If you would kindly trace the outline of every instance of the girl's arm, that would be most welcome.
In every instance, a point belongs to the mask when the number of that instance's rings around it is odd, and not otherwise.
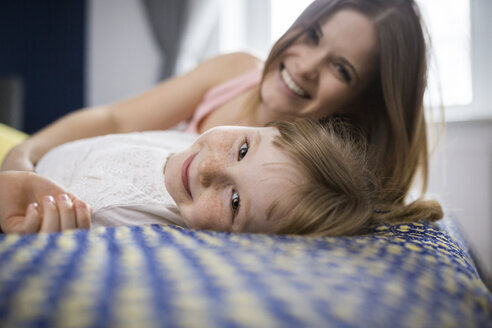
[[[201,64],[189,73],[165,81],[148,91],[129,99],[105,106],[84,109],[76,111],[65,116],[38,132],[21,144],[13,148],[6,157],[2,165],[2,170],[33,170],[34,166],[43,155],[52,148],[61,144],[78,139],[113,133],[123,133],[136,131],[168,129],[182,121],[190,118],[206,92],[212,87],[252,68],[260,62],[254,57],[244,53],[234,53],[213,58]]]
[[[31,172],[7,171],[0,173],[0,215],[0,229],[6,233],[21,233],[54,232],[69,229],[90,229],[91,217],[91,211],[88,205],[67,192],[51,180]]]

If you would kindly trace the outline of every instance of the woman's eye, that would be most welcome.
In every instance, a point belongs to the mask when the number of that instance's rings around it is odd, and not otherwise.
[[[318,44],[319,42],[319,36],[317,30],[313,27],[306,29],[306,33],[309,40],[315,44]]]
[[[248,142],[244,142],[241,146],[238,153],[238,161],[240,161],[246,156],[249,147]]]
[[[345,82],[350,83],[352,79],[350,74],[346,68],[343,65],[339,64],[335,64],[335,68],[338,72]]]
[[[234,215],[237,212],[240,206],[240,198],[237,192],[235,191],[234,191],[231,198],[231,205]]]

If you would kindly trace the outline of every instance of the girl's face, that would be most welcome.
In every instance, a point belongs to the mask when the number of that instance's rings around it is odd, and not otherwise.
[[[290,120],[301,117],[313,117],[320,118],[334,114],[342,114],[346,112],[351,102],[357,98],[371,82],[375,76],[377,64],[377,41],[374,25],[367,17],[357,11],[349,9],[342,9],[302,35],[272,63],[261,87],[261,95],[263,104],[270,120],[286,119]]]
[[[303,181],[297,165],[293,159],[272,143],[274,137],[278,135],[278,129],[271,127],[261,128],[239,127],[219,127],[210,130],[200,136],[195,143],[186,150],[170,157],[164,169],[166,188],[180,209],[181,215],[187,226],[191,228],[241,232],[273,232],[274,218],[267,219],[268,211],[274,201],[279,200],[279,205],[282,209],[281,197],[283,193],[287,192]]]

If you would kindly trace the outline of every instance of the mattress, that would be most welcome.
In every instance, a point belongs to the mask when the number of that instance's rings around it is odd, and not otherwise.
[[[395,225],[381,225],[366,235],[351,237],[322,237],[280,236],[261,234],[239,234],[192,230],[174,226],[158,225],[106,228],[34,235],[0,235],[0,327],[335,327],[486,327],[492,324],[492,297],[480,276],[466,244],[448,216],[439,224],[424,222]]]

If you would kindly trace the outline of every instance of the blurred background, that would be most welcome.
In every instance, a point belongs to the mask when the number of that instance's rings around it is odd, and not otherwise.
[[[33,133],[66,113],[82,107],[104,104],[132,96],[149,88],[164,79],[191,69],[198,63],[214,55],[235,51],[247,51],[265,59],[270,48],[311,0],[53,0],[44,2],[31,0],[2,1],[0,7],[0,121],[28,133]],[[430,115],[436,123],[441,119],[439,105],[443,103],[446,123],[445,134],[438,136],[439,142],[432,157],[430,191],[456,218],[486,268],[492,272],[492,23],[492,0],[420,0],[419,4],[432,39],[433,51],[429,90],[425,98]]]

